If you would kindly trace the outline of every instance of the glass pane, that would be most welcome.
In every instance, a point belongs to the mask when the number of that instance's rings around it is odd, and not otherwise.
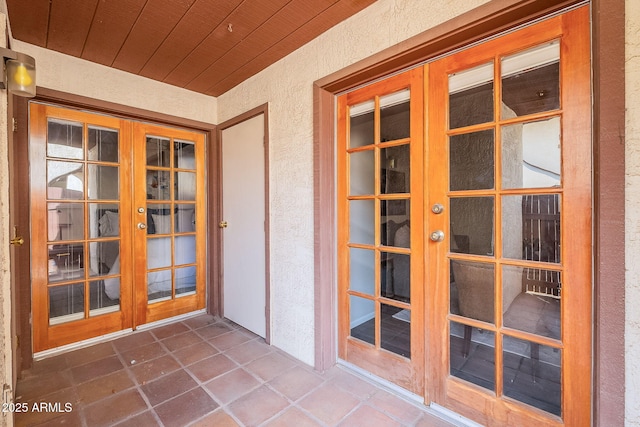
[[[561,186],[561,146],[560,117],[556,117],[545,120],[511,125],[502,127],[502,188],[521,188],[556,187]]]
[[[88,167],[88,199],[115,200],[119,199],[119,167],[103,166],[90,164]]]
[[[147,173],[147,199],[167,200],[171,200],[170,181],[171,174],[167,171],[149,171]]]
[[[350,296],[350,326],[351,336],[373,345],[375,345],[375,306],[374,301],[354,296]]]
[[[505,395],[522,402],[559,416],[561,415],[561,355],[562,350],[539,344],[510,337],[504,335],[503,342],[504,379],[503,384]]]
[[[169,299],[171,299],[172,293],[172,270],[159,270],[161,271],[149,272],[147,275],[147,286],[148,302],[157,302]]]
[[[48,235],[49,241],[74,240],[80,240],[84,239],[84,205],[80,203],[47,203],[48,213]]]
[[[108,237],[119,236],[119,228],[120,218],[117,204],[89,203],[89,237],[91,238]]]
[[[449,144],[449,160],[450,188],[452,191],[463,190],[469,190],[490,189],[494,188],[494,134],[493,130],[487,130],[483,131],[458,135],[450,137]]]
[[[76,283],[62,286],[49,287],[49,324],[54,325],[84,318],[84,283]]]
[[[560,194],[543,195],[502,196],[502,212],[503,256],[508,258],[557,263],[561,261],[561,251]]]
[[[47,156],[69,159],[75,159],[80,160],[84,158],[83,151],[83,127],[82,123],[71,122],[62,120],[52,119],[48,119],[47,142]]]
[[[559,64],[560,50],[558,41],[554,41],[502,59],[501,69],[502,79],[503,119],[557,109],[560,107],[559,94]]]
[[[406,193],[410,193],[410,153],[409,144],[399,146],[386,148],[380,150],[381,160],[381,183],[380,194]]]
[[[381,266],[381,275],[384,286],[381,288],[382,296],[396,300],[406,302],[410,302],[411,289],[410,276],[410,255],[406,254],[391,253],[387,252],[381,252],[381,258],[383,262]]]
[[[381,304],[381,348],[392,352],[407,358],[411,358],[411,342],[410,338],[411,332],[411,326],[410,321],[411,315],[410,310],[396,307],[384,304]]]
[[[371,250],[367,250],[355,248],[350,248],[350,278],[349,289],[355,291],[370,295],[374,295],[375,289],[375,252]]]
[[[196,219],[195,209],[195,205],[189,204],[180,204],[176,205],[175,226],[175,232],[178,233],[191,232],[195,231],[195,223]]]
[[[380,134],[381,142],[391,141],[410,137],[410,92],[408,89],[400,92],[384,96],[380,98]]]
[[[119,257],[120,253],[120,245],[119,241],[105,241],[101,242],[89,242],[89,253],[90,269],[89,273],[92,277],[118,273],[116,265],[115,272],[111,271]]]
[[[373,195],[375,187],[374,158],[374,150],[366,150],[368,151],[357,152],[349,154],[350,186],[350,195]]]
[[[174,153],[175,157],[174,162],[174,166],[178,168],[185,169],[195,169],[195,145],[193,142],[176,140],[174,144],[175,144],[175,149]]]
[[[147,162],[147,166],[162,167],[170,167],[170,155],[171,151],[170,140],[166,138],[147,136],[146,150]]]
[[[365,103],[350,107],[350,131],[349,148],[354,148],[374,144],[374,105],[373,100]]]
[[[172,218],[171,213],[171,205],[167,204],[148,204],[147,211],[147,234],[171,234],[171,229]]]
[[[98,128],[89,126],[88,131],[88,160],[94,161],[111,162],[118,162],[119,155],[118,134],[117,130]]]
[[[410,229],[408,220],[397,222],[393,220],[389,220],[381,223],[381,245],[387,246],[409,248],[410,246]]]
[[[195,265],[190,267],[180,268],[175,269],[175,278],[176,282],[175,291],[176,296],[184,296],[189,295],[195,293],[196,289],[196,269]]]
[[[175,265],[190,264],[196,262],[196,235],[189,235],[185,236],[175,236]]]
[[[449,111],[450,129],[490,122],[494,121],[494,101],[493,64],[491,63],[453,74],[449,76]]]
[[[162,238],[147,238],[147,269],[153,269],[167,267],[171,266],[172,262],[171,255],[171,237],[164,237]]]
[[[494,305],[495,297],[495,273],[493,264],[472,262],[456,260],[451,260],[451,273],[452,279],[450,297],[450,309],[452,313],[493,324],[495,323]]]
[[[84,248],[82,244],[75,245],[73,244],[57,245],[49,246],[48,254],[49,258],[48,266],[49,282],[55,282],[76,279],[84,277]]]
[[[175,187],[176,189],[175,200],[184,200],[195,201],[196,197],[196,174],[191,172],[177,172],[175,175]]]
[[[492,331],[476,328],[458,323],[454,322],[450,322],[450,373],[454,376],[490,390],[495,390],[495,335]]]
[[[94,316],[114,312],[120,310],[119,292],[118,294],[118,298],[112,299],[109,297],[105,290],[105,283],[102,279],[97,281],[92,281],[89,283],[90,291],[90,316]],[[118,289],[119,287],[119,278],[113,279],[114,280],[118,281]]]
[[[370,244],[374,244],[375,205],[373,200],[353,200],[349,202],[350,222],[350,243]]]
[[[83,164],[73,162],[55,161],[47,161],[47,198],[52,199],[73,199],[75,200],[84,198],[84,168]]]
[[[468,198],[450,198],[450,228],[452,236],[450,243],[452,252],[461,252],[479,255],[494,256],[494,197],[470,197]],[[464,244],[459,247],[458,242]]]
[[[392,219],[397,222],[403,222],[408,221],[410,214],[410,199],[397,199],[395,200],[380,200],[381,215],[383,220],[390,220]]]
[[[527,268],[512,266],[503,266],[502,284],[503,288],[503,309],[504,315],[503,324],[507,327],[559,340],[561,336],[561,316],[560,312],[561,302],[561,289],[560,272],[551,270]]]

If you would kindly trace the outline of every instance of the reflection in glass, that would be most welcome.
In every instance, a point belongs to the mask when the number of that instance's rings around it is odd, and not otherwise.
[[[174,144],[175,146],[174,154],[175,156],[174,163],[175,167],[183,169],[195,169],[195,143],[188,141],[183,141],[175,140]]]
[[[350,277],[349,289],[353,291],[364,293],[370,295],[374,295],[375,283],[375,251],[356,248],[350,248],[349,253],[350,251],[350,272],[349,279]]]
[[[380,200],[381,217],[393,217],[393,220],[397,222],[403,222],[408,221],[410,214],[410,199],[396,199],[392,200]]]
[[[119,168],[115,167],[90,164],[87,166],[88,170],[88,198],[96,200],[115,200],[119,199]]]
[[[175,236],[175,265],[190,264],[196,262],[196,239],[195,235],[188,235],[184,236]]]
[[[556,194],[540,195],[502,196],[502,214],[503,256],[508,258],[555,263],[561,263],[561,250],[560,195]]]
[[[147,199],[166,200],[171,200],[171,181],[170,183],[171,175],[169,171],[165,171],[147,170]]]
[[[519,401],[556,415],[561,415],[561,354],[562,350],[544,345],[507,336],[503,336],[503,359],[504,367],[503,386],[504,394]]]
[[[355,148],[373,144],[374,142],[374,114],[373,110],[374,106],[373,100],[365,103],[350,107],[350,129],[349,148]]]
[[[493,64],[489,63],[472,69],[459,72],[449,76],[449,125],[450,129],[454,129],[477,124],[490,122],[494,120],[493,91],[494,93],[493,74]]]
[[[454,314],[493,324],[495,323],[494,305],[495,297],[495,273],[493,264],[455,260],[451,260],[451,272],[452,279],[450,297],[450,310]]]
[[[358,339],[373,345],[375,345],[375,306],[374,301],[354,296],[350,296],[350,326],[351,336]]]
[[[48,266],[49,282],[56,282],[81,278],[84,278],[84,248],[82,244],[62,244],[49,246],[48,256],[49,256]]]
[[[120,302],[119,298],[113,299],[110,298],[105,291],[105,282],[102,280],[98,280],[89,282],[90,296],[90,316],[94,316],[114,312],[120,310]],[[115,278],[110,280],[117,281],[117,285],[119,289],[119,279]]]
[[[89,238],[110,237],[114,237],[119,236],[120,222],[120,216],[117,204],[99,203],[89,203]]]
[[[147,226],[146,230],[148,235],[157,234],[170,234],[171,232],[172,217],[171,206],[170,204],[162,204],[150,203],[147,207]]]
[[[374,244],[375,205],[373,200],[353,200],[349,202],[350,226],[350,230],[349,237],[350,243],[370,244]]]
[[[47,203],[48,213],[48,235],[49,241],[79,240],[84,239],[84,205],[80,203]]]
[[[160,271],[148,272],[147,275],[147,294],[149,302],[158,302],[171,299],[172,295],[172,270],[158,270]]]
[[[449,157],[450,187],[451,191],[468,190],[490,189],[494,188],[494,134],[493,129],[465,134],[451,136],[449,140]]]
[[[191,232],[195,231],[195,223],[196,219],[195,214],[195,205],[191,204],[176,204],[175,225],[175,232],[178,233]]]
[[[175,200],[184,200],[195,201],[196,187],[196,174],[192,172],[176,172],[175,175],[175,185],[176,187]]]
[[[120,255],[120,244],[117,240],[113,241],[89,242],[89,253],[90,269],[89,273],[92,277],[118,273],[118,267],[113,268]]]
[[[384,297],[404,302],[410,302],[411,291],[410,270],[410,255],[404,254],[385,252],[381,252],[381,276],[384,286],[381,287],[381,292]]]
[[[47,156],[68,159],[73,159],[80,160],[84,158],[83,147],[83,127],[82,123],[73,122],[56,119],[48,119],[47,134]]]
[[[170,155],[171,151],[170,140],[166,138],[148,136],[146,140],[146,147],[147,165],[155,167],[170,167]]]
[[[147,269],[153,269],[167,267],[171,265],[171,237],[153,238],[149,237],[147,240]]]
[[[374,161],[374,150],[368,150],[366,151],[355,152],[349,154],[350,186],[350,195],[373,195],[374,193],[375,182]]]
[[[180,296],[184,296],[194,294],[196,290],[196,267],[191,265],[190,267],[180,268],[175,268],[175,281],[176,279],[175,291],[176,297]]]
[[[385,148],[380,150],[381,162],[381,183],[380,194],[406,193],[410,192],[410,154],[409,144]]]
[[[88,131],[88,160],[94,161],[111,162],[118,162],[119,155],[118,138],[118,131],[116,130],[100,128],[89,126]]]
[[[380,134],[381,142],[391,141],[410,137],[410,91],[407,89],[400,92],[384,96],[380,98]]]
[[[560,117],[554,117],[549,119],[533,122],[515,124],[502,127],[502,187],[510,189],[517,188],[558,187],[561,183],[561,150]]]
[[[389,246],[406,248],[410,248],[410,228],[408,219],[408,215],[406,220],[397,223],[396,218],[381,223],[381,244],[385,246]]]
[[[47,163],[47,199],[73,199],[75,200],[84,198],[84,165],[80,163],[61,161],[55,161],[49,160]]]
[[[410,338],[411,334],[411,313],[409,309],[403,309],[385,304],[381,304],[381,315],[380,319],[381,323],[381,341],[380,346],[384,349],[407,358],[411,357],[411,342]]]
[[[560,339],[561,335],[560,310],[561,300],[561,289],[560,272],[551,270],[518,267],[514,266],[503,266],[502,286],[503,290],[503,309],[504,315],[503,324],[507,327],[555,339]]]
[[[49,299],[49,325],[55,325],[84,318],[84,287],[83,283],[76,283],[72,284],[52,287],[48,287]]]
[[[503,58],[501,63],[502,83],[502,96],[504,109],[512,111],[515,115],[520,116],[558,109],[560,105],[559,88],[559,63],[560,51],[558,40]]]
[[[453,252],[481,255],[493,256],[494,252],[494,197],[478,197],[456,198],[450,198],[450,228],[452,237],[450,240],[450,250]]]
[[[495,390],[495,334],[491,331],[472,327],[455,322],[450,322],[450,374],[454,376],[490,390]]]

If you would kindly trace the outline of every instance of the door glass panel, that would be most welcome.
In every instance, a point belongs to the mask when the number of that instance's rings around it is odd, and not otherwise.
[[[111,271],[120,254],[120,244],[118,240],[113,241],[89,242],[89,258],[90,266],[89,275],[93,277],[96,276],[101,276],[114,273]]]
[[[176,282],[175,291],[176,297],[181,296],[185,296],[195,294],[196,290],[196,266],[189,266],[191,267],[177,268],[175,270],[175,278]]]
[[[147,165],[154,167],[169,167],[171,158],[171,149],[170,140],[166,138],[147,136],[146,141],[146,147]]]
[[[381,183],[380,194],[406,193],[410,193],[410,148],[408,144],[380,149],[381,163]]]
[[[392,299],[404,302],[410,302],[410,292],[411,288],[410,277],[410,255],[397,253],[381,252],[381,257],[383,261],[381,265],[381,275],[383,278],[385,286],[381,288],[382,296]]]
[[[118,205],[114,204],[96,203],[89,203],[89,238],[110,237],[114,237],[119,236],[120,224],[120,217],[118,209]]]
[[[119,135],[117,130],[100,128],[89,126],[88,129],[88,149],[87,156],[89,161],[114,162],[118,162],[119,156]]]
[[[380,98],[380,134],[381,142],[391,141],[410,137],[410,92],[408,89],[399,92],[384,96]]]
[[[166,200],[170,200],[171,196],[170,188],[170,183],[171,175],[169,171],[147,170],[147,199]]]
[[[409,220],[410,212],[410,199],[395,199],[393,200],[380,200],[381,215],[382,219],[399,223],[404,223]],[[393,246],[399,246],[401,245],[395,244]],[[408,247],[408,244],[403,247]]]
[[[175,175],[175,190],[176,188],[175,200],[180,200],[195,201],[196,189],[196,174],[192,172],[176,172]]]
[[[191,204],[176,204],[175,225],[175,233],[195,232],[195,220],[196,216],[195,209],[195,205]]]
[[[193,142],[176,140],[174,144],[175,144],[175,150],[174,154],[175,156],[174,163],[175,167],[183,169],[195,169],[195,145]]]
[[[148,204],[147,213],[147,234],[170,234],[172,221],[171,210],[171,204],[157,204]]]
[[[147,240],[147,269],[153,269],[167,267],[171,266],[172,261],[171,258],[172,253],[171,250],[171,237],[154,238],[150,237]]]
[[[562,350],[544,345],[507,336],[503,336],[503,361],[504,365],[503,386],[505,395],[522,402],[559,416],[561,415],[561,354]]]
[[[90,293],[90,316],[94,316],[119,311],[120,307],[119,292],[117,298],[111,299],[105,291],[105,280],[89,281]],[[110,280],[117,281],[117,284],[111,284],[111,286],[117,285],[119,290],[119,279],[115,278]]]
[[[477,197],[457,198],[455,197],[450,199],[450,231],[453,237],[450,242],[452,252],[461,252],[466,249],[469,254],[490,256],[494,255],[494,197]],[[464,243],[467,247],[463,248],[458,246],[458,242]]]
[[[411,334],[411,313],[409,309],[403,309],[385,304],[381,304],[381,341],[380,346],[384,349],[410,359],[411,353],[411,342],[410,338]]]
[[[147,272],[147,294],[149,302],[158,302],[171,299],[172,293],[172,270],[157,270],[159,271]]]
[[[375,251],[356,248],[349,248],[350,258],[350,274],[349,289],[358,292],[373,296],[375,291]],[[383,279],[383,288],[384,286],[384,277]]]
[[[561,142],[560,117],[555,117],[545,120],[515,124],[502,127],[501,133],[502,143],[502,187],[507,189],[524,188],[559,187],[561,183]]]
[[[60,158],[81,160],[84,158],[83,147],[83,127],[82,123],[73,122],[56,119],[48,119],[47,128],[47,156]]]
[[[115,200],[119,199],[119,168],[117,167],[88,164],[87,169],[88,167],[88,198],[96,200]]]
[[[48,241],[79,240],[84,238],[84,215],[83,204],[79,203],[54,203],[47,203],[48,213],[47,217],[48,221]]]
[[[374,101],[370,101],[365,103],[354,106],[350,108],[350,123],[349,130],[350,134],[349,143],[349,148],[356,148],[373,144],[374,142]]]
[[[449,157],[450,191],[490,189],[494,188],[494,133],[493,129],[465,134],[451,136],[449,140]]]
[[[453,74],[449,76],[449,125],[450,129],[454,129],[493,121],[494,117],[494,103],[493,64],[489,63],[478,67]]]
[[[559,96],[559,68],[560,48],[558,40],[503,58],[501,64],[503,113],[508,118],[514,115],[519,116],[558,109],[560,107]]]
[[[50,160],[47,163],[47,199],[73,199],[75,200],[84,198],[84,165],[76,162],[56,161]]]
[[[555,263],[560,263],[561,247],[560,194],[542,195],[502,196],[502,212],[503,256],[508,258]]]
[[[450,374],[487,389],[491,390],[495,390],[495,336],[494,332],[488,330],[476,328],[456,322],[450,322]]]
[[[395,219],[390,219],[381,223],[381,244],[385,246],[399,247],[406,248],[410,248],[410,228],[408,219],[397,223]]]
[[[368,150],[366,151],[355,152],[349,154],[350,180],[350,195],[373,195],[375,187],[374,158],[374,150]]]
[[[375,304],[373,300],[366,299],[352,295],[349,297],[350,307],[350,335],[355,338],[373,345],[375,345]]]
[[[374,245],[375,204],[373,200],[353,200],[349,202],[350,222],[350,242],[352,243],[369,244]]]
[[[84,283],[75,283],[70,285],[53,286],[48,288],[49,298],[49,324],[54,325],[68,322],[84,318]]]
[[[175,236],[175,265],[190,264],[196,262],[196,237],[193,235],[189,235],[185,236]]]
[[[451,313],[493,324],[495,323],[494,305],[495,297],[495,273],[493,264],[455,260],[451,260],[451,275],[452,279],[450,297],[450,309]]]
[[[56,282],[84,278],[84,248],[82,244],[62,244],[49,246],[49,263],[48,267],[49,277],[49,282]]]

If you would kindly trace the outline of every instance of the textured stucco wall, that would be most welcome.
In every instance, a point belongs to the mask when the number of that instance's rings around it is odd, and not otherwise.
[[[625,396],[626,418],[626,426],[640,426],[640,357],[640,310],[637,305],[640,301],[640,265],[637,258],[640,253],[640,0],[626,0],[625,46],[626,124],[625,130],[626,134],[625,156],[626,162],[626,184],[625,188],[626,206],[626,240],[625,245],[626,261],[626,331],[625,335],[626,355],[626,391]]]
[[[271,275],[271,340],[274,345],[312,365],[314,361],[314,350],[313,163],[313,103],[312,82],[486,2],[486,0],[380,0],[355,16],[331,29],[298,50],[237,87],[219,97],[219,122],[223,122],[265,102],[269,102],[270,149]]]
[[[152,111],[214,124],[217,114],[217,102],[216,98],[157,82],[149,79],[42,48],[16,40],[12,42],[12,49],[31,55],[36,59],[37,69],[37,85],[43,87]]]

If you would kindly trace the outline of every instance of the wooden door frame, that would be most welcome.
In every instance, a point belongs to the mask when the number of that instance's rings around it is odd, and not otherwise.
[[[29,101],[54,104],[64,108],[87,110],[94,113],[101,113],[130,120],[151,122],[163,125],[180,127],[202,132],[206,135],[205,149],[207,157],[206,166],[206,189],[208,201],[207,216],[208,223],[212,224],[215,216],[211,205],[215,199],[216,176],[214,167],[217,163],[216,152],[213,148],[213,143],[216,126],[212,124],[132,107],[41,87],[37,87],[37,96],[31,99],[13,96],[13,115],[17,122],[17,128],[9,142],[13,146],[11,162],[14,166],[10,179],[12,188],[26,189],[16,193],[15,204],[9,208],[17,213],[19,230],[29,230],[30,226],[29,160],[28,156],[29,134]],[[19,377],[21,372],[31,367],[33,362],[32,329],[30,321],[31,309],[31,281],[30,277],[31,263],[29,249],[31,243],[29,233],[23,232],[25,242],[21,250],[16,250],[16,264],[11,268],[16,268],[15,301],[13,311],[16,321],[17,357],[14,361]],[[216,262],[209,262],[206,276],[209,299],[208,312],[216,316],[215,306],[210,303],[213,285],[218,277]],[[217,227],[209,227],[207,231],[208,258],[214,260],[219,251],[216,244]]]
[[[594,267],[593,426],[623,425],[625,413],[624,395],[625,391],[625,348],[624,341],[625,317],[625,272],[624,241],[625,204],[624,191],[624,129],[625,105],[624,62],[625,0],[591,0],[593,93],[594,225]],[[315,367],[322,372],[336,364],[337,347],[335,307],[337,303],[337,268],[335,152],[335,99],[337,94],[472,43],[581,2],[576,0],[494,0],[319,80],[314,83],[314,225]]]
[[[216,269],[218,275],[212,284],[210,299],[210,307],[215,307],[215,313],[222,317],[224,313],[224,294],[223,247],[223,235],[218,227],[218,223],[223,220],[222,191],[222,131],[262,114],[264,118],[264,130],[265,204],[265,313],[266,319],[265,342],[270,344],[271,331],[270,322],[271,318],[270,309],[270,230],[269,163],[269,104],[265,103],[228,120],[218,125],[212,148],[215,152],[216,162],[215,166],[211,169],[216,176],[217,187],[214,211],[215,218],[211,224],[216,231],[216,246],[219,251],[216,258]]]

